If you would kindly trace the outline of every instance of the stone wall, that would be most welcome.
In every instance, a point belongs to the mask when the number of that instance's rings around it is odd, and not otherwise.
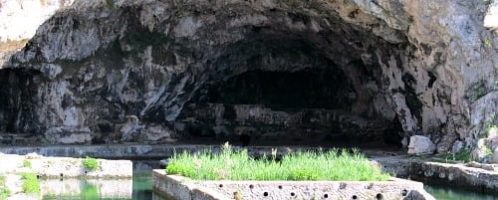
[[[394,179],[391,181],[299,181],[201,181],[193,180],[180,176],[165,174],[164,170],[154,170],[153,174],[154,184],[154,191],[164,195],[173,199],[191,199],[195,200],[206,199],[247,199],[251,200],[262,199],[282,200],[287,199],[329,199],[344,200],[353,199],[374,199],[397,200],[433,200],[434,198],[423,189],[423,184],[417,182],[399,179]]]
[[[497,193],[496,188],[498,185],[497,181],[498,173],[495,169],[497,165],[489,164],[478,164],[474,162],[465,164],[463,163],[441,163],[446,161],[441,159],[438,161],[425,157],[391,156],[392,157],[385,156],[381,157],[372,158],[382,170],[397,177],[407,178],[412,180],[421,181],[427,184],[433,183],[438,184],[450,185],[453,187],[457,187],[470,190],[495,194]]]
[[[0,154],[0,158],[4,161],[0,173],[5,174],[13,174],[20,175],[23,173],[34,173],[40,177],[60,179],[67,178],[82,178],[97,179],[101,178],[124,179],[130,179],[133,175],[133,165],[131,161],[127,160],[108,160],[98,159],[96,169],[90,170],[85,168],[83,163],[85,159],[79,158],[55,157],[46,157],[40,156],[35,153],[33,153],[22,156],[11,154]]]

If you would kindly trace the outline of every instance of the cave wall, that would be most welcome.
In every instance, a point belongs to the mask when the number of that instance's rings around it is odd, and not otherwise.
[[[40,72],[44,78],[38,85],[38,93],[26,98],[43,103],[27,108],[35,118],[26,123],[38,128],[34,132],[54,143],[60,143],[59,136],[66,139],[61,143],[84,142],[114,143],[131,141],[146,142],[161,142],[174,140],[181,136],[177,130],[183,128],[176,122],[185,106],[205,84],[222,81],[252,70],[291,72],[311,68],[319,59],[333,61],[357,87],[372,93],[369,97],[372,106],[357,109],[372,109],[386,120],[398,119],[406,137],[416,134],[429,136],[437,145],[439,153],[446,151],[458,140],[473,148],[483,136],[486,124],[496,114],[494,85],[496,52],[495,48],[496,36],[481,25],[489,3],[482,1],[449,1],[411,0],[403,1],[381,0],[377,1],[363,0],[334,1],[330,0],[290,1],[256,0],[138,1],[125,0],[107,1],[85,1],[81,0],[58,12],[39,27],[37,33],[22,50],[9,57],[2,68],[24,68]],[[355,62],[369,67],[369,72],[358,71]],[[4,105],[3,110],[13,109]],[[295,51],[307,48],[311,51]],[[19,127],[14,132],[23,131]]]

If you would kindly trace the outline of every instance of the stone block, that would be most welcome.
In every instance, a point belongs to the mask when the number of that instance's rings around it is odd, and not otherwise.
[[[429,154],[433,154],[436,149],[435,145],[428,137],[419,135],[413,135],[415,136],[411,136],[408,148],[408,154],[421,155]]]
[[[373,199],[396,200],[408,199],[415,200],[433,200],[434,198],[425,191],[422,183],[394,178],[389,181],[287,181],[204,181],[192,180],[181,176],[171,175],[167,175],[163,169],[154,171],[153,175],[154,183],[154,191],[172,199],[212,200],[219,199],[242,199],[247,200],[270,199],[280,200],[291,199],[331,199],[338,200],[361,199]]]

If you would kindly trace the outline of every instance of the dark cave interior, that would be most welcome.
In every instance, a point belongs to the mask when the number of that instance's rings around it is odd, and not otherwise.
[[[309,68],[297,71],[274,71],[254,70],[245,72],[223,81],[207,84],[199,90],[187,105],[178,120],[187,125],[184,134],[188,135],[190,139],[225,140],[244,145],[302,145],[344,147],[349,147],[353,146],[378,148],[391,147],[399,148],[401,139],[401,126],[397,120],[391,121],[382,118],[372,111],[362,112],[354,111],[358,104],[358,92],[352,82],[339,67]]]

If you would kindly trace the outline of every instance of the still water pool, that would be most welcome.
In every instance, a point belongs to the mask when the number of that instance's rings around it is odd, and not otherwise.
[[[151,172],[153,168],[160,168],[158,161],[134,161],[134,172],[132,180],[42,180],[42,191],[44,191],[43,200],[133,200],[168,200],[154,194],[152,190],[153,185]]]
[[[101,199],[106,200],[166,200],[154,194],[152,190],[152,184],[151,170],[154,168],[158,168],[157,162],[147,161],[136,161],[134,164],[134,175],[133,180],[123,181],[92,182],[91,180],[76,180],[73,182],[65,180],[55,180],[54,183],[45,184],[48,188],[42,189],[45,191],[49,190],[53,191],[52,194],[43,195],[43,200],[97,200]],[[438,200],[498,200],[498,196],[488,195],[466,190],[456,189],[448,186],[434,185],[426,186],[426,190]],[[60,183],[66,181],[68,182],[65,185]]]
[[[436,185],[433,185],[429,186],[425,186],[426,191],[433,195],[437,200],[498,200],[498,195],[489,195],[471,191],[467,190],[457,189],[451,188],[450,186]]]
[[[79,180],[76,184],[80,189],[76,192],[63,191],[42,196],[44,200],[132,200],[166,200],[156,195],[153,198],[152,185],[152,180],[150,172],[140,171],[135,171],[131,186],[132,187],[128,187],[128,183],[125,181],[121,181],[114,183],[97,183],[89,181]],[[114,185],[111,187],[107,186],[109,185]],[[129,190],[124,192],[123,190]]]

